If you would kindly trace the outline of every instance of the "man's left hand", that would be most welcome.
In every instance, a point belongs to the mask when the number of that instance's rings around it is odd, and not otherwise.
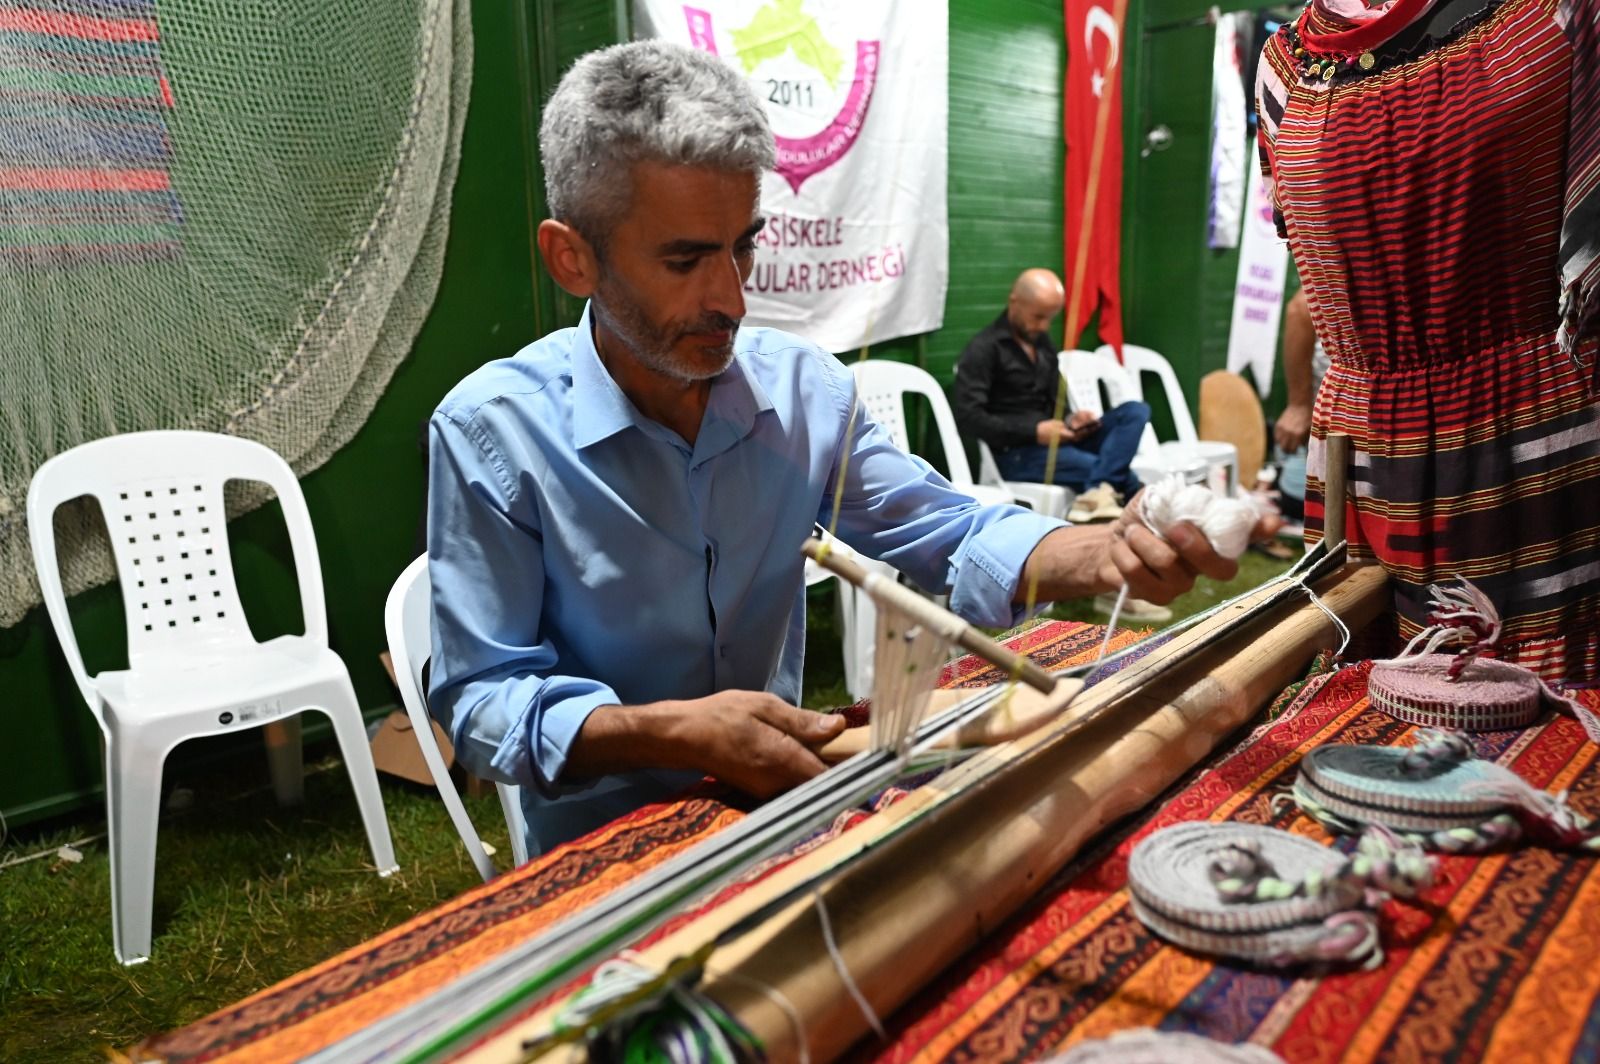
[[[1097,525],[1079,525],[1056,530],[1043,538],[1028,559],[1014,601],[1023,604],[1030,578],[1038,576],[1038,601],[1053,601],[1115,591],[1126,582],[1131,596],[1163,604],[1189,590],[1200,574],[1225,582],[1238,574],[1237,561],[1218,556],[1201,530],[1187,521],[1171,526],[1164,541],[1137,518],[1139,499],[1135,496],[1114,523]],[[1259,520],[1251,538],[1264,539],[1274,534],[1283,521],[1275,516]]]

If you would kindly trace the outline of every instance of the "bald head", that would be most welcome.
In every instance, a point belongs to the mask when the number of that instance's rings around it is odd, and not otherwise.
[[[1007,315],[1013,330],[1022,338],[1028,338],[1047,331],[1054,318],[1062,311],[1065,300],[1064,285],[1056,274],[1045,268],[1032,268],[1021,273],[1014,283],[1008,302]]]

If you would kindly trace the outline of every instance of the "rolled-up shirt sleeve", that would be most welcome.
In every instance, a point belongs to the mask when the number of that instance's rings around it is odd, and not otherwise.
[[[851,547],[894,566],[926,590],[949,593],[951,609],[971,623],[992,627],[1009,627],[1022,621],[1028,614],[1012,604],[1026,559],[1044,536],[1065,523],[1014,505],[983,506],[960,492],[921,459],[901,451],[863,409],[858,409],[841,464],[846,479],[836,534]],[[833,485],[828,486],[820,519],[826,528],[832,513]]]
[[[611,687],[592,679],[561,674],[558,652],[540,630],[544,580],[542,535],[536,508],[519,496],[513,476],[483,426],[440,413],[431,422],[427,540],[432,597],[432,651],[429,696],[430,713],[444,726],[462,763],[479,776],[533,788],[550,797],[582,789],[558,783],[572,747],[588,715],[597,707],[621,702]]]

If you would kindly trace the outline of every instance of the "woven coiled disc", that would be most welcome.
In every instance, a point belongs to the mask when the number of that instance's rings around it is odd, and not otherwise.
[[[1533,724],[1543,710],[1543,688],[1535,675],[1508,662],[1479,658],[1468,663],[1459,680],[1450,681],[1447,671],[1456,658],[1446,654],[1431,654],[1394,663],[1384,662],[1373,665],[1367,685],[1371,703],[1398,719],[1420,726],[1465,731],[1488,731],[1521,729]]]
[[[1253,845],[1283,881],[1298,881],[1314,870],[1329,876],[1343,864],[1342,854],[1316,843],[1272,828],[1245,824],[1193,822],[1162,829],[1143,840],[1131,855],[1128,877],[1135,913],[1143,923],[1173,942],[1203,952],[1260,960],[1303,953],[1324,935],[1323,920],[1351,907],[1347,896],[1334,892],[1315,898],[1300,897],[1262,902],[1224,902],[1208,875],[1217,854],[1232,844]]]
[[[1473,785],[1487,783],[1505,774],[1490,762],[1472,759],[1460,762],[1434,761],[1415,771],[1403,765],[1409,749],[1352,745],[1324,745],[1311,751],[1302,763],[1297,786],[1304,788],[1312,799],[1332,813],[1351,821],[1380,824],[1404,832],[1430,832],[1477,826],[1506,810],[1505,800],[1472,795]]]

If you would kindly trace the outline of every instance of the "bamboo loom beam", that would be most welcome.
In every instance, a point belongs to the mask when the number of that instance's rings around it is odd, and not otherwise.
[[[1300,671],[1315,651],[1336,642],[1332,621],[1313,604],[1284,608],[1237,631],[1227,630],[1248,607],[1271,594],[1269,587],[1174,638],[1165,651],[1200,644],[1201,652],[1151,683],[1139,682],[1160,650],[1083,693],[1059,721],[1011,743],[985,751],[648,948],[637,959],[657,970],[694,951],[745,916],[865,848],[879,847],[820,888],[838,947],[850,974],[879,1017],[886,1017],[969,948],[991,932],[1108,824],[1150,802],[1250,718]],[[798,1030],[776,994],[798,1010],[812,1060],[833,1059],[870,1031],[824,945],[814,900],[809,894],[718,951],[707,965],[703,988],[754,1032],[774,1061],[798,1060]],[[1323,601],[1354,629],[1370,622],[1385,608],[1385,573],[1374,566],[1343,570],[1317,586]],[[555,1010],[547,1009],[479,1044],[464,1060],[501,1062],[521,1059],[523,1042],[547,1032]],[[567,1047],[545,1059],[581,1060],[581,1049]],[[893,827],[919,817],[923,821],[890,839]],[[987,777],[986,786],[957,795],[959,787]]]

